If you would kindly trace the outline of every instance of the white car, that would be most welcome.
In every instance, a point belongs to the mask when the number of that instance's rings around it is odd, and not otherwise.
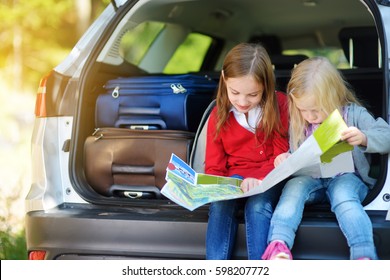
[[[103,147],[88,153],[87,141],[94,134],[97,139],[102,128],[99,122],[110,128],[114,127],[124,133],[146,133],[158,135],[164,130],[171,130],[163,120],[163,111],[153,110],[155,123],[107,124],[99,120],[99,97],[109,89],[109,81],[137,76],[176,75],[181,79],[185,74],[202,76],[217,84],[223,58],[232,47],[241,42],[260,42],[267,48],[274,66],[277,87],[284,92],[292,68],[304,58],[321,55],[329,58],[338,68],[373,115],[389,121],[390,103],[389,47],[390,43],[390,0],[272,0],[117,0],[113,0],[86,32],[63,62],[42,78],[37,95],[36,116],[32,141],[33,181],[26,199],[26,240],[30,259],[204,259],[206,230],[208,218],[208,204],[190,212],[160,194],[161,183],[142,183],[142,173],[153,172],[170,159],[166,156],[156,159],[155,166],[148,171],[143,170],[142,162],[144,155],[152,153],[146,141],[133,148],[127,155],[138,154],[139,166],[134,167],[141,175],[110,184],[104,181],[102,172],[91,167],[98,161],[103,165],[112,163],[102,159]],[[303,220],[298,230],[293,250],[294,259],[349,259],[349,251],[346,241],[328,204],[305,207]],[[363,203],[373,225],[375,242],[379,259],[390,259],[390,194],[389,155],[377,155],[372,163],[372,174],[378,181]],[[183,152],[188,162],[203,112],[214,97],[210,93],[203,103],[187,100],[187,112],[193,119],[189,126],[171,129],[188,138],[181,140],[188,144]],[[242,218],[233,255],[236,260],[247,258],[243,220]],[[131,172],[130,168],[120,164],[109,168],[110,176]],[[119,145],[106,154],[107,159],[113,154]],[[138,98],[146,102],[149,94]],[[162,143],[160,149],[169,149]],[[113,99],[117,93],[114,86]]]

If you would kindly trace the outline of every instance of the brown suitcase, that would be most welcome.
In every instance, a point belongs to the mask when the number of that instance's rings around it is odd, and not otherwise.
[[[161,198],[160,194],[160,190],[165,184],[165,180],[166,168],[172,153],[188,161],[191,147],[194,137],[194,133],[185,131],[171,130],[134,130],[123,128],[109,128],[97,129],[94,134],[86,139],[84,147],[84,165],[86,178],[91,187],[100,194],[107,196],[122,196],[132,198]]]

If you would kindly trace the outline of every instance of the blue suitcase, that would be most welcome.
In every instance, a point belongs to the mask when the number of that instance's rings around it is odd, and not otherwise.
[[[215,96],[217,85],[216,81],[206,76],[195,75],[191,74],[183,75],[165,75],[121,78],[110,80],[104,86],[105,92],[98,96],[96,105],[95,120],[96,127],[112,127],[136,129],[152,129],[196,131],[204,111]]]

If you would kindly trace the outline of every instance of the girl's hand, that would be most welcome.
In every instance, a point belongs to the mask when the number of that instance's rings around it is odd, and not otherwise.
[[[292,154],[289,153],[283,153],[279,155],[275,158],[274,163],[274,165],[275,167],[282,163],[285,160]]]
[[[241,189],[243,192],[247,192],[251,189],[260,185],[262,181],[263,180],[261,180],[254,178],[245,178],[241,184]]]
[[[363,146],[367,146],[367,139],[366,135],[357,128],[355,127],[348,127],[348,128],[341,132],[341,140],[345,141],[349,144],[355,146],[359,146],[359,145]]]

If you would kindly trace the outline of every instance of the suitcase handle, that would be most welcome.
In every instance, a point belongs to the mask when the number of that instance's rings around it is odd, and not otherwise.
[[[130,128],[134,127],[140,129],[142,126],[142,128],[147,127],[148,130],[163,130],[167,129],[166,123],[161,119],[155,118],[142,118],[144,119],[136,118],[131,118],[121,117],[115,122],[115,126],[121,128]]]
[[[160,190],[158,187],[154,186],[140,186],[118,185],[112,185],[110,189],[110,191],[113,196],[117,196],[129,198],[134,199],[161,199],[161,195]]]
[[[131,191],[123,191],[123,195],[126,197],[133,199],[143,198],[147,198],[144,196],[150,197],[148,196],[152,196],[152,194],[150,193],[137,192]]]

